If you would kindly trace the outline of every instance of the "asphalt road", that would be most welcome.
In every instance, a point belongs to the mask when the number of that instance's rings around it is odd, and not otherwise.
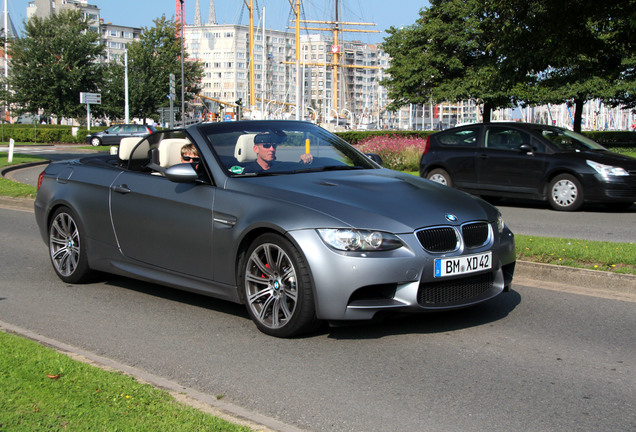
[[[47,257],[47,248],[38,236],[32,213],[0,208],[0,260],[0,321],[5,322],[168,379],[286,423],[310,431],[385,431],[389,430],[456,431],[631,431],[636,430],[636,295],[619,300],[580,295],[515,283],[512,291],[475,308],[460,311],[396,319],[383,323],[324,329],[313,335],[293,340],[274,339],[258,332],[241,306],[118,277],[107,277],[86,285],[67,285],[56,278]]]

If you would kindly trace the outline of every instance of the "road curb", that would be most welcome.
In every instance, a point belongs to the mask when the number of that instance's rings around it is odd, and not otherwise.
[[[43,165],[47,165],[51,162],[49,161],[40,161],[36,162],[32,162],[15,165],[6,166],[0,171],[0,175],[3,177],[7,177],[10,172],[22,169],[27,168]]]
[[[169,392],[175,400],[199,410],[233,423],[244,426],[256,431],[267,432],[305,432],[303,430],[279,420],[244,408],[209,394],[204,393],[191,387],[186,387],[176,382],[140,369],[59,341],[39,334],[24,328],[0,321],[0,331],[10,332],[35,341],[43,345],[51,348],[74,359],[102,369],[119,371],[136,378],[139,382],[149,384],[155,387]]]
[[[517,261],[513,281],[513,285],[516,279],[521,279],[535,281],[539,287],[542,282],[558,282],[582,288],[609,290],[626,294],[636,294],[636,275],[621,274],[604,271],[576,268],[523,261]]]
[[[0,207],[5,207],[13,209],[23,210],[33,212],[34,210],[34,199],[26,198],[17,198],[0,196]]]

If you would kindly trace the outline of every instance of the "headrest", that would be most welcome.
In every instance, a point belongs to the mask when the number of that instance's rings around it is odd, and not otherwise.
[[[257,157],[256,153],[254,152],[255,138],[258,135],[252,134],[244,134],[239,137],[236,144],[235,149],[234,156],[239,163],[256,161]]]
[[[183,138],[169,138],[162,140],[159,144],[159,157],[160,165],[165,168],[181,163],[181,148],[185,145],[190,144],[190,140]]]
[[[120,160],[127,160],[131,159],[131,153],[134,148],[136,144],[140,142],[142,138],[138,137],[126,137],[121,139],[118,151],[118,155]],[[137,151],[135,154],[137,159],[143,158],[147,157],[147,149],[142,156],[142,152]]]

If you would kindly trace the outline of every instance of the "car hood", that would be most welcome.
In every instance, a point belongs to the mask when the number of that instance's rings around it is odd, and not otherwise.
[[[332,225],[338,221],[340,226],[350,226],[362,229],[384,230],[395,233],[406,233],[422,227],[441,225],[458,225],[468,221],[481,220],[496,221],[497,210],[485,201],[454,189],[410,175],[384,169],[377,170],[343,171],[231,179],[230,184],[232,188],[289,206],[301,206],[323,215],[323,222]],[[313,218],[308,227],[315,227],[319,219]],[[457,221],[449,222],[450,215],[454,215]],[[302,221],[298,221],[296,228],[302,228]]]
[[[582,157],[601,163],[609,165],[618,166],[631,170],[636,170],[636,158],[621,154],[608,151],[600,151],[596,152],[588,152],[582,153]]]
[[[636,158],[618,153],[604,150],[599,151],[581,151],[579,152],[575,151],[559,152],[560,157],[572,160],[578,160],[582,161],[589,160],[608,165],[619,166],[629,170],[633,170],[636,169]]]

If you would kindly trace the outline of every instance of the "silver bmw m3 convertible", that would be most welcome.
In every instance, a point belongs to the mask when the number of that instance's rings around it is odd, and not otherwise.
[[[113,273],[245,304],[249,314],[261,332],[280,337],[290,337],[311,331],[322,321],[368,320],[383,312],[420,312],[459,308],[481,303],[510,289],[515,263],[514,237],[496,208],[480,199],[424,179],[382,168],[376,155],[365,155],[333,134],[310,123],[291,121],[245,121],[195,125],[181,130],[160,131],[143,138],[124,138],[116,154],[90,156],[75,160],[51,163],[40,176],[34,214],[57,276],[67,283],[87,282],[93,271]]]

